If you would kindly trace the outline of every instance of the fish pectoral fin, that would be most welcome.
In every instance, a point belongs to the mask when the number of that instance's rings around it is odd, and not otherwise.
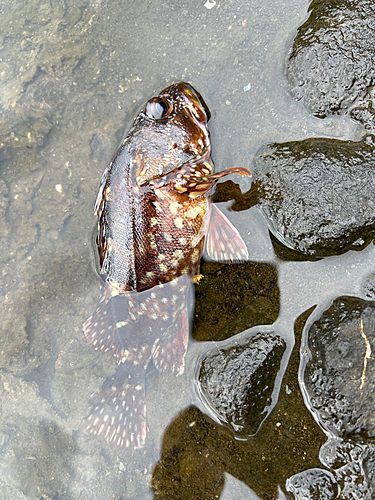
[[[206,241],[206,252],[209,257],[210,258],[216,261],[242,261],[248,259],[248,251],[245,243],[237,230],[219,209],[213,204]]]
[[[232,174],[238,173],[242,176],[246,176],[251,177],[251,174],[248,169],[241,167],[231,167],[221,172],[216,173],[212,173],[204,176],[197,176],[191,175],[188,182],[185,186],[185,190],[189,196],[189,198],[195,199],[201,196],[208,194],[218,179],[225,177]],[[183,185],[181,189],[184,187]]]

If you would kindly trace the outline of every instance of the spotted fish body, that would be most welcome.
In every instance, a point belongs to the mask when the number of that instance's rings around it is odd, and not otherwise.
[[[209,134],[207,129],[208,111],[198,93],[189,84],[179,83],[167,88],[158,96],[150,100],[139,114],[116,155],[104,172],[96,203],[95,213],[98,217],[98,246],[100,261],[100,272],[103,278],[99,302],[94,312],[82,326],[90,345],[101,352],[111,352],[116,358],[120,368],[104,383],[102,390],[91,397],[93,409],[83,423],[90,432],[120,446],[136,448],[143,446],[146,434],[145,380],[146,368],[152,358],[158,370],[170,369],[176,376],[183,373],[189,330],[187,303],[186,298],[192,277],[199,275],[199,264],[205,243],[209,256],[221,260],[239,260],[247,258],[246,246],[236,230],[211,202],[212,189],[217,179],[235,172],[251,176],[245,168],[232,168],[214,175],[210,152]]]

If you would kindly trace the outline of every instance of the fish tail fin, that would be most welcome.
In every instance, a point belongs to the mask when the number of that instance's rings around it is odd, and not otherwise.
[[[119,384],[116,380],[116,374],[104,383],[100,392],[92,395],[89,402],[94,406],[90,413],[82,422],[82,428],[86,431],[113,445],[121,447],[135,449],[143,447],[145,443],[146,431],[145,378],[135,383],[131,383],[126,380]]]

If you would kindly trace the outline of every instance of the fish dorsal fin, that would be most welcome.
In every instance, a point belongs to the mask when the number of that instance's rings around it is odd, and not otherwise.
[[[219,209],[213,204],[210,220],[209,227],[206,239],[206,250],[209,257],[216,261],[242,261],[248,259],[248,251],[245,243],[237,230]]]

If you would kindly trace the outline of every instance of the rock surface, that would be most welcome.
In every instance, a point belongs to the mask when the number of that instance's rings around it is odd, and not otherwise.
[[[319,469],[310,469],[295,475],[286,481],[286,490],[293,493],[295,500],[328,500],[336,498],[337,486],[334,477],[330,472]]]
[[[239,342],[233,340],[218,350],[216,346],[205,354],[200,367],[198,381],[200,390],[208,405],[222,422],[229,424],[242,438],[255,434],[270,411],[275,380],[280,367],[281,359],[285,350],[285,341],[279,336],[274,333],[259,333],[249,339]]]
[[[367,443],[369,439],[375,437],[375,415],[374,402],[375,380],[375,368],[372,354],[375,347],[375,334],[373,326],[375,321],[375,303],[351,297],[342,297],[335,300],[331,307],[323,313],[322,317],[312,325],[308,332],[308,348],[310,352],[310,358],[304,368],[303,379],[311,410],[328,434],[353,440],[359,443]]]
[[[369,500],[374,499],[374,445],[369,445],[364,447],[336,439],[329,439],[321,448],[320,457],[323,464],[333,472],[316,468],[303,471],[293,476],[286,481],[286,490],[293,494],[295,500],[320,500],[337,499],[342,500],[346,499]]]
[[[342,253],[350,249],[361,249],[374,238],[375,232],[375,203],[372,195],[375,185],[374,136],[367,136],[358,142],[329,139],[308,139],[303,141],[274,144],[265,147],[256,155],[254,177],[258,182],[258,189],[262,210],[271,221],[276,234],[291,248],[311,257],[321,257]]]
[[[373,62],[375,54],[375,47],[373,41],[373,35],[375,28],[375,3],[371,0],[314,0],[310,5],[310,15],[307,21],[299,28],[293,44],[288,63],[287,72],[291,94],[297,100],[302,100],[308,110],[316,116],[322,118],[335,113],[339,114],[345,112],[357,98],[364,99],[374,81],[375,73]]]

